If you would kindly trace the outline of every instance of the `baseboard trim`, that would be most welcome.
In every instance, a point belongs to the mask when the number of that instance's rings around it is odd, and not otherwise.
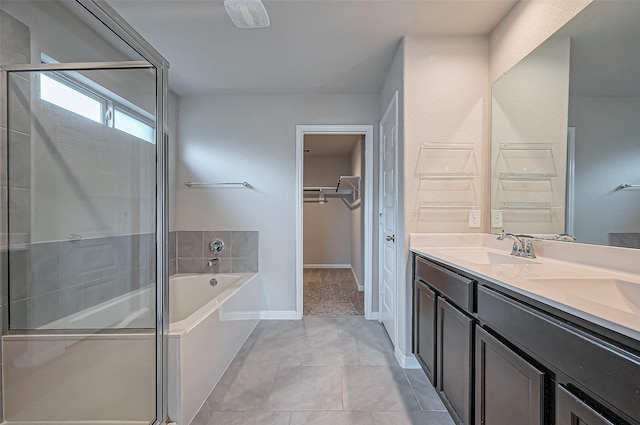
[[[353,266],[350,266],[350,268],[352,272],[353,277],[357,285],[359,293],[364,291],[364,286],[361,284],[360,283],[358,279],[354,269],[353,270]]]
[[[396,347],[394,354],[398,362],[403,369],[420,369],[421,367],[417,360],[413,354],[405,355]]]
[[[305,264],[302,266],[306,269],[312,268],[325,269],[347,269],[351,268],[351,264]]]
[[[297,311],[293,310],[291,311],[260,311],[260,320],[298,320],[298,316]]]
[[[369,316],[365,316],[365,319],[368,320],[379,320],[379,312],[371,312]]]

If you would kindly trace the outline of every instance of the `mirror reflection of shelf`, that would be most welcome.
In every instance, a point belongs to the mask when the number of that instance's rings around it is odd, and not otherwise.
[[[500,150],[547,150],[551,151],[553,147],[551,143],[517,143],[500,143]]]
[[[497,161],[495,166],[500,179],[525,180],[548,179],[548,178],[557,177],[557,172],[552,143],[526,142],[511,142],[509,143],[500,143],[499,148]]]
[[[421,145],[416,170],[418,175],[425,176],[443,176],[460,177],[479,176],[474,144],[470,143],[426,143]]]

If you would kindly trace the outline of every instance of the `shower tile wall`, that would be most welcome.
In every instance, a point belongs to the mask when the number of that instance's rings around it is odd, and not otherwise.
[[[8,241],[24,244],[16,252],[23,252],[30,232],[29,223],[24,218],[30,215],[30,130],[29,101],[30,97],[28,80],[16,80],[20,85],[21,98],[11,99],[12,106],[17,110],[12,111],[11,124],[12,132],[8,134],[6,116],[7,95],[6,90],[6,74],[2,73],[0,79],[0,242],[0,270],[1,287],[0,296],[0,332],[4,332],[4,317],[7,311]],[[4,65],[30,63],[30,28],[5,12],[0,11],[0,64]],[[7,215],[15,220],[21,234],[9,237],[7,226]],[[12,163],[9,170],[7,164],[7,147],[15,154],[17,161]],[[0,356],[0,381],[2,377],[2,360]],[[3,415],[1,402],[0,403],[0,419]],[[12,179],[6,179],[9,172]]]
[[[118,236],[72,241],[62,241],[31,244],[28,250],[12,252],[9,262],[9,277],[11,281],[11,289],[9,296],[11,312],[12,328],[17,329],[31,328],[40,326],[148,285],[155,283],[155,235],[151,234]]]
[[[259,237],[257,231],[177,231],[175,241],[176,252],[175,269],[176,273],[235,273],[258,272],[258,247]],[[219,254],[220,264],[212,268],[207,266],[207,261],[215,257],[208,249],[209,242],[217,237],[225,242],[225,249]]]

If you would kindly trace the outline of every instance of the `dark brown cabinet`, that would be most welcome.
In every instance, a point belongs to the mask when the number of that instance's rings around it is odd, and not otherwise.
[[[556,392],[557,403],[556,416],[556,425],[615,425],[565,389],[559,385]]]
[[[544,416],[544,382],[545,374],[532,365],[512,350],[480,327],[476,327],[475,346],[475,421],[476,425],[542,425]],[[571,423],[566,425],[576,425]]]
[[[437,389],[443,401],[457,424],[472,425],[471,411],[471,394],[472,384],[471,367],[472,357],[473,319],[457,309],[443,298],[437,298],[437,363],[436,368],[438,372],[437,381]]]
[[[432,384],[436,385],[435,343],[436,323],[436,294],[426,285],[419,281],[415,281],[415,334],[414,349],[416,357]]]

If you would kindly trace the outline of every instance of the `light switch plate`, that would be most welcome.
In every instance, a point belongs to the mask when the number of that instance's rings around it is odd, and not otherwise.
[[[469,213],[469,225],[468,223],[469,228],[480,228],[481,216],[481,211],[479,210],[470,210]]]
[[[491,215],[491,227],[494,228],[502,228],[503,226],[503,218],[502,211],[500,210],[492,210]]]

